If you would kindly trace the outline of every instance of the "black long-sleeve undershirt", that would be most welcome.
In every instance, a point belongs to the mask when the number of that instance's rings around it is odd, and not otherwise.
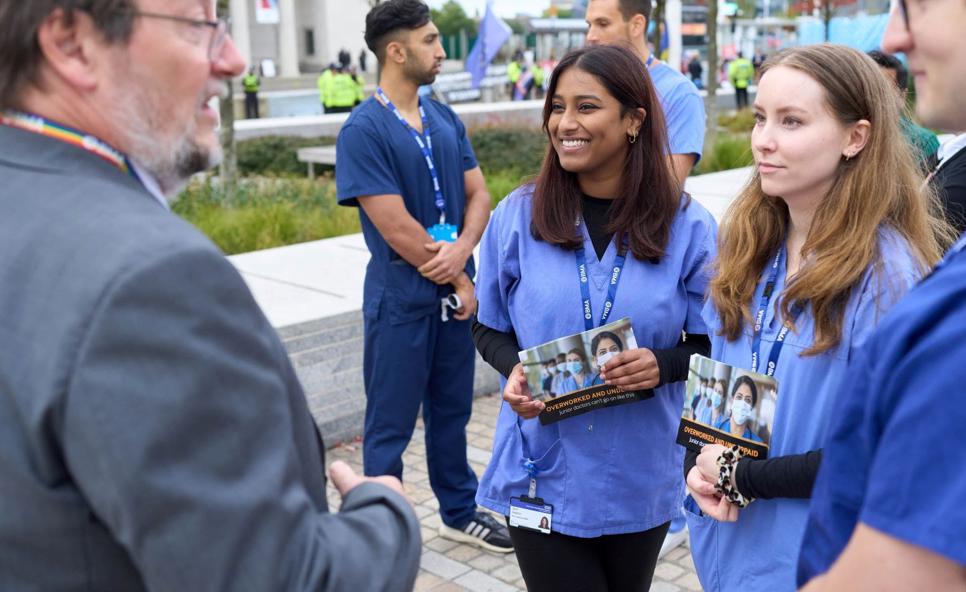
[[[764,459],[743,458],[738,462],[737,481],[734,485],[743,496],[759,499],[787,498],[804,499],[810,498],[821,462],[822,450],[818,449],[804,453]],[[685,478],[695,465],[698,454],[689,450],[685,456],[684,471]]]
[[[474,321],[472,331],[475,344],[482,358],[502,375],[508,377],[514,366],[519,363],[518,353],[521,349],[514,332],[501,332]],[[688,373],[688,366],[691,355],[695,353],[706,356],[710,354],[710,338],[703,334],[688,334],[687,339],[683,335],[675,347],[664,349],[652,349],[659,369],[659,386],[669,383],[686,380]]]

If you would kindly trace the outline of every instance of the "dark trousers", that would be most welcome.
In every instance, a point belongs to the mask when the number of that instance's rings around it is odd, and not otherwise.
[[[647,531],[617,535],[609,535],[593,538],[578,538],[553,532],[549,535],[513,527],[509,531],[528,592],[646,592],[650,589],[660,550],[670,524],[666,523]]]
[[[255,119],[259,118],[259,105],[257,93],[245,92],[245,113],[247,119]]]
[[[735,90],[736,104],[738,110],[748,107],[748,93],[747,88],[736,88]]]
[[[426,457],[431,487],[438,500],[443,523],[455,528],[463,528],[476,512],[475,494],[479,483],[466,458],[466,428],[472,409],[475,356],[469,321],[442,321],[438,313],[402,323],[390,323],[384,300],[376,318],[365,318],[364,377],[367,400],[363,447],[364,473],[368,476],[388,474],[402,479],[403,469],[402,455],[411,440],[419,410],[422,404],[425,433]]]

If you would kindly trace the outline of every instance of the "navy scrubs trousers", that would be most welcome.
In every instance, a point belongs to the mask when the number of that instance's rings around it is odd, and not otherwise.
[[[472,409],[475,357],[469,321],[442,321],[438,313],[403,322],[390,322],[384,299],[375,318],[365,315],[364,377],[367,400],[363,448],[365,475],[372,476],[387,474],[402,478],[403,466],[402,455],[411,440],[419,408],[422,403],[428,469],[431,487],[438,500],[443,523],[460,529],[475,516],[477,479],[466,458],[466,428]]]

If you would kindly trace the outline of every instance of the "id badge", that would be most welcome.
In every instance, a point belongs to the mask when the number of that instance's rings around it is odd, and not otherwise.
[[[456,242],[458,235],[458,230],[455,225],[446,223],[448,224],[436,224],[428,228],[427,231],[434,241],[443,241],[452,243]]]
[[[509,525],[515,527],[536,531],[546,534],[551,534],[553,506],[545,503],[541,498],[530,498],[522,495],[521,497],[510,497],[510,504]]]

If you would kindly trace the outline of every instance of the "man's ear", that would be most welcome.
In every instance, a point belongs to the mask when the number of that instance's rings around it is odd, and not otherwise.
[[[393,62],[400,65],[406,62],[407,54],[405,45],[401,40],[396,39],[389,42],[386,47],[386,62]]]
[[[639,38],[646,35],[648,21],[642,14],[636,14],[628,20],[628,25],[630,29],[631,38]]]
[[[79,90],[88,92],[97,88],[99,78],[97,67],[102,60],[107,43],[102,34],[96,27],[90,15],[83,11],[77,9],[69,16],[63,9],[59,8],[51,12],[38,28],[37,39],[48,75],[56,76],[63,80],[66,84]]]

